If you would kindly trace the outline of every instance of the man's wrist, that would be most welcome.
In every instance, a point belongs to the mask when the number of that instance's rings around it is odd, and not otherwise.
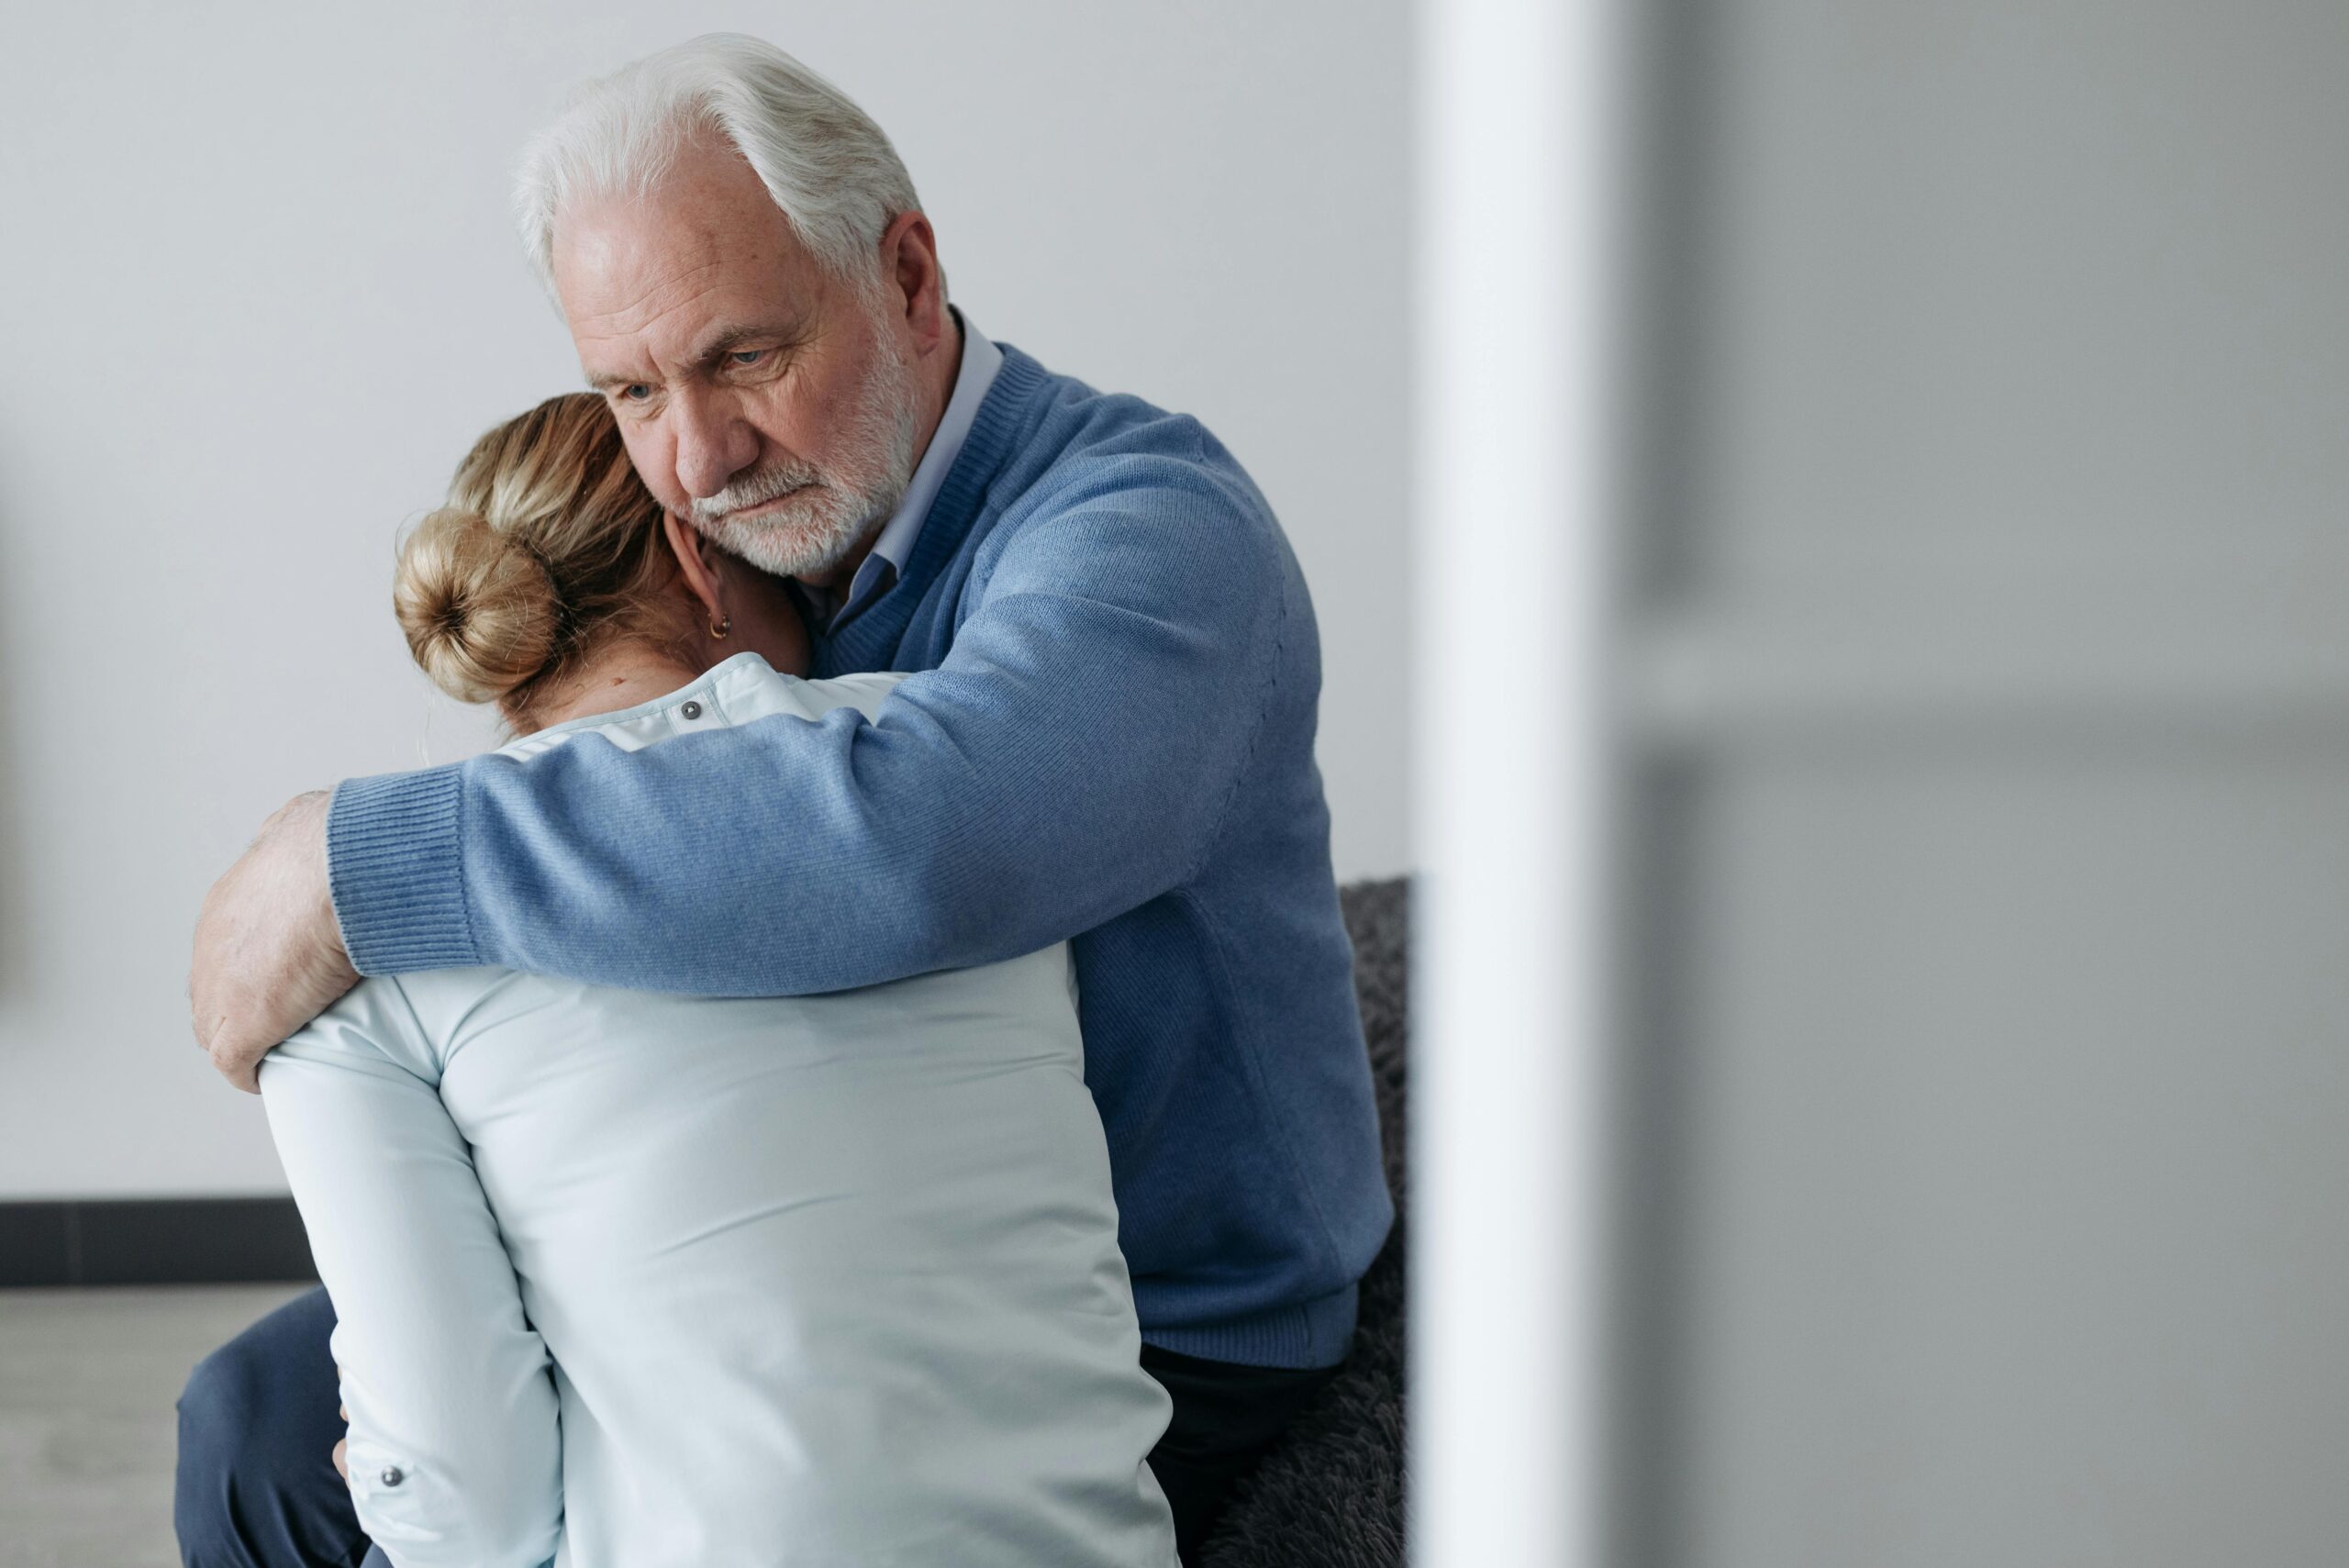
[[[301,808],[306,838],[317,873],[314,884],[324,906],[322,923],[338,954],[348,960],[348,944],[344,941],[332,895],[327,827],[331,809],[333,789],[308,792],[295,802]]]

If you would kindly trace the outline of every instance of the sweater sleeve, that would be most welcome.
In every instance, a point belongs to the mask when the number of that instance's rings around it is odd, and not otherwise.
[[[364,973],[477,962],[636,988],[711,995],[802,995],[1001,960],[1071,938],[1182,884],[1206,853],[1241,777],[1276,680],[1293,572],[1268,516],[1196,462],[1132,456],[1110,463],[1022,523],[996,560],[942,665],[904,680],[871,719],[844,709],[815,721],[779,716],[625,752],[591,733],[525,759],[489,755],[439,770],[350,782],[337,792],[328,825],[335,906],[354,962]]]

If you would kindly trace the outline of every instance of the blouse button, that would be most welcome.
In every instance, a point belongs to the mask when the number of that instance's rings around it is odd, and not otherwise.
[[[406,1478],[403,1471],[395,1465],[384,1469],[381,1473],[379,1478],[383,1485],[387,1488],[395,1488],[400,1485]]]
[[[702,706],[697,701],[688,700],[683,704],[680,710],[682,717],[687,720],[694,720],[701,717],[703,710]]]

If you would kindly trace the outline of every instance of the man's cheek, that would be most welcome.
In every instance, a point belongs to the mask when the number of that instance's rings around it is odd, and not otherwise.
[[[624,432],[624,445],[639,475],[654,497],[667,510],[682,514],[688,512],[689,501],[675,472],[675,448],[673,442],[655,440]]]

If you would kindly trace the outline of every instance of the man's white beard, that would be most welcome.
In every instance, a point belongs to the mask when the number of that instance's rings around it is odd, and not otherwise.
[[[802,460],[785,459],[739,476],[714,496],[694,500],[691,510],[696,527],[722,548],[772,574],[818,578],[837,567],[860,545],[884,527],[911,483],[917,428],[912,373],[884,335],[882,357],[860,391],[837,471],[827,474]],[[790,499],[758,518],[741,518],[731,515],[785,495]]]

